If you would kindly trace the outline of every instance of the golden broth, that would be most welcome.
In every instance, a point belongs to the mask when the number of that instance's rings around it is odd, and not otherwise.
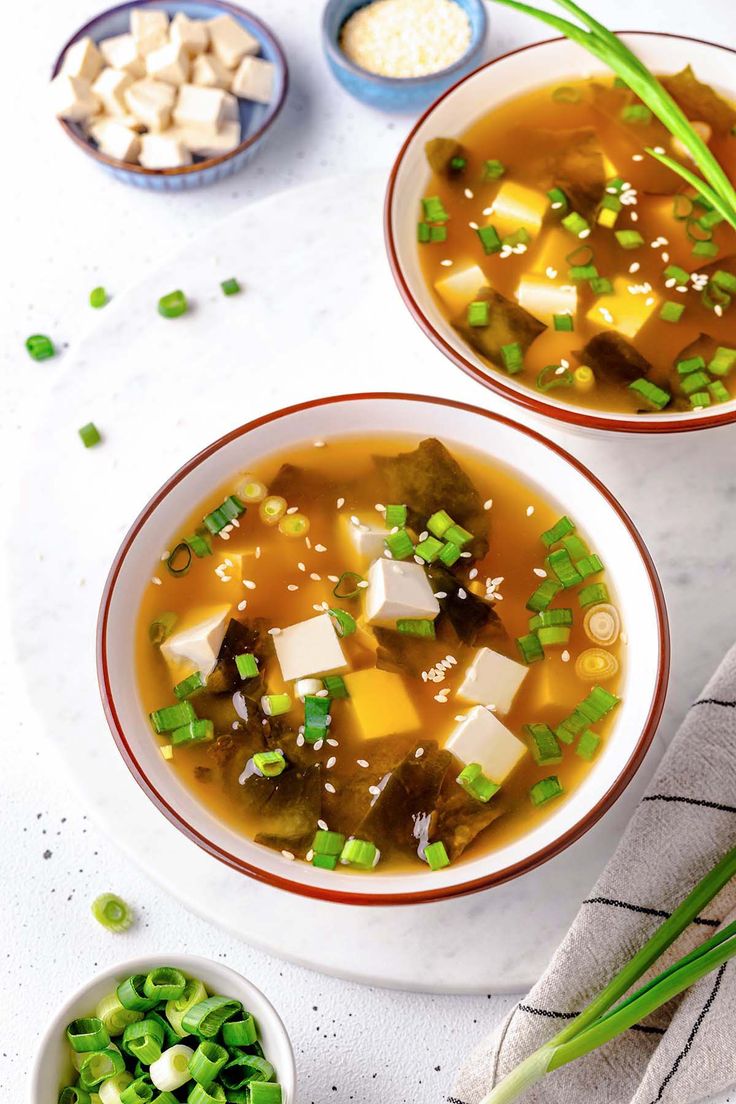
[[[358,620],[363,599],[338,601],[332,594],[337,576],[354,567],[346,534],[352,518],[380,527],[384,518],[375,505],[387,503],[387,486],[372,461],[373,454],[392,455],[416,447],[417,439],[389,436],[375,439],[335,439],[318,448],[311,444],[264,460],[253,473],[270,486],[283,463],[298,468],[289,502],[311,519],[308,538],[292,539],[260,520],[258,506],[252,504],[226,539],[213,537],[213,556],[194,560],[188,574],[173,578],[162,561],[153,568],[158,584],[147,587],[138,619],[136,663],[143,705],[148,712],[173,703],[172,677],[162,656],[149,639],[149,625],[165,610],[183,617],[193,607],[233,602],[233,616],[245,620],[265,618],[265,627],[284,627],[315,616],[325,603],[352,611]],[[367,787],[378,784],[386,769],[423,742],[444,744],[458,715],[471,707],[453,695],[477,647],[462,644],[445,628],[427,646],[427,671],[451,653],[458,663],[441,674],[441,681],[423,680],[420,672],[403,677],[421,721],[418,730],[374,741],[363,739],[349,700],[333,700],[330,735],[340,746],[292,748],[302,761],[322,764],[320,820],[346,835],[355,834],[354,810],[372,799]],[[538,587],[545,551],[538,535],[556,522],[560,510],[504,467],[454,445],[450,449],[478,489],[490,526],[490,547],[482,561],[461,559],[455,568],[469,588],[473,580],[502,580],[496,587],[502,598],[493,603],[510,638],[507,646],[498,648],[519,659],[514,639],[528,632],[527,598]],[[530,721],[558,725],[593,687],[575,674],[575,656],[591,645],[584,632],[575,589],[561,591],[552,605],[574,608],[574,625],[566,648],[549,648],[546,660],[533,664],[503,723],[523,740],[522,726]],[[171,764],[183,782],[209,809],[236,830],[254,838],[260,830],[259,817],[244,808],[237,784],[223,784],[218,743],[234,745],[235,773],[241,772],[251,752],[238,750],[239,732],[219,723],[217,741],[175,748]],[[567,746],[562,763],[537,767],[529,753],[492,800],[505,812],[466,849],[464,856],[497,848],[519,837],[547,815],[547,807],[532,807],[527,791],[537,780],[556,774],[568,795],[590,767]],[[369,626],[341,640],[352,669],[375,666],[376,654]],[[216,490],[182,522],[180,534],[194,531],[205,513],[232,492],[235,478]],[[294,689],[283,683],[278,662],[272,657],[265,666],[268,693]],[[380,864],[395,869],[417,864],[418,860],[402,853],[383,857]],[[303,720],[303,707],[297,699],[286,719],[293,732]],[[452,762],[444,786],[459,791],[454,780],[463,764]],[[246,553],[242,574],[227,566],[237,552]],[[611,730],[611,714],[594,728],[606,740]],[[209,715],[204,696],[191,698],[199,716]],[[604,684],[615,693],[621,674]],[[620,641],[609,650],[621,660]],[[438,700],[438,691],[449,689],[448,700]]]
[[[671,152],[668,133],[657,123],[621,126],[614,116],[632,94],[601,83],[605,114],[594,105],[594,81],[572,81],[565,87],[579,102],[565,103],[553,99],[554,86],[540,88],[499,105],[457,137],[468,165],[461,173],[434,172],[424,194],[440,197],[449,216],[446,241],[418,245],[424,277],[430,286],[472,263],[480,267],[491,286],[514,303],[519,282],[525,274],[539,274],[543,281],[577,284],[578,296],[573,332],[556,332],[551,322],[526,350],[523,371],[512,378],[534,389],[541,370],[567,360],[572,370],[588,361],[580,352],[591,337],[608,329],[596,305],[600,301],[616,323],[635,303],[638,308],[651,299],[652,312],[636,334],[627,338],[652,367],[644,376],[673,395],[667,411],[692,409],[690,400],[682,391],[675,365],[689,345],[704,334],[713,340],[683,355],[702,353],[708,363],[716,346],[736,347],[733,307],[720,314],[702,304],[700,288],[664,276],[667,265],[678,265],[689,273],[711,273],[721,267],[736,276],[736,233],[725,223],[715,227],[712,240],[720,247],[717,257],[694,256],[685,221],[673,218],[673,194],[654,194],[662,188],[684,193],[685,184],[643,152],[645,146],[661,146]],[[604,177],[619,176],[632,187],[612,229],[597,225],[595,211],[588,217],[593,230],[584,240],[559,227],[562,214],[548,209],[542,228],[524,251],[502,257],[498,252],[487,255],[472,225],[494,225],[493,203],[501,185],[520,180],[544,196],[551,183],[536,186],[531,178],[538,157],[537,140],[524,131],[539,130],[555,132],[594,127],[604,155],[610,159]],[[630,413],[651,410],[628,386],[629,380],[610,380],[597,371],[592,388],[557,386],[548,395],[596,410]],[[571,281],[565,256],[580,246],[591,246],[599,276],[625,279],[626,289],[616,305],[596,296],[586,280]],[[732,179],[736,178],[736,137],[713,137],[709,146]],[[622,249],[613,233],[619,230],[637,230],[645,240],[639,248]],[[501,179],[483,182],[484,160],[497,158],[507,170]],[[670,300],[686,308],[677,323],[660,319],[660,306]],[[451,323],[463,322],[467,305],[454,310],[435,292],[436,301]],[[547,248],[552,230],[564,244]],[[720,380],[732,392],[728,378]]]

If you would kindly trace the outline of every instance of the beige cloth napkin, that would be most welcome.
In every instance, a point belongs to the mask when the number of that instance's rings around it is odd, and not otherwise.
[[[475,1049],[459,1076],[449,1104],[478,1104],[499,1079],[553,1035],[591,1000],[705,873],[736,843],[736,650],[734,646],[685,719],[617,849],[539,982],[495,1032]],[[732,960],[647,1020],[587,1057],[549,1075],[523,1097],[524,1104],[690,1104],[736,1083],[736,960]],[[669,951],[654,973],[692,948],[736,915],[736,879],[719,894]]]

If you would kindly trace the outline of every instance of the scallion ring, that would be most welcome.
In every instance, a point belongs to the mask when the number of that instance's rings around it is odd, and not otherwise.
[[[191,566],[193,556],[191,547],[185,540],[176,545],[166,561],[166,565],[170,573],[176,577],[185,575],[189,570]]]
[[[332,591],[333,595],[340,600],[357,598],[361,592],[358,584],[364,581],[363,577],[357,573],[351,571],[347,571],[342,573]]]
[[[214,1082],[223,1066],[228,1062],[229,1057],[228,1050],[211,1040],[204,1039],[200,1042],[189,1063],[189,1070],[192,1076],[197,1083],[207,1088]]]
[[[110,1044],[110,1038],[108,1032],[98,1017],[81,1017],[72,1021],[68,1026],[66,1032],[67,1039],[73,1051],[80,1053],[84,1053],[103,1050]]]
[[[183,995],[186,985],[186,978],[182,972],[175,968],[162,966],[152,970],[147,974],[144,986],[144,992],[147,997],[154,998],[158,1001],[176,1000]]]
[[[232,1047],[243,1047],[252,1045],[257,1039],[257,1030],[253,1016],[248,1013],[239,1020],[231,1020],[222,1026],[222,1038],[225,1045]]]
[[[133,924],[134,914],[132,910],[123,899],[113,893],[106,893],[97,897],[92,903],[91,910],[94,917],[99,923],[110,931],[117,933],[125,931]]]
[[[560,365],[552,364],[544,367],[537,377],[536,384],[537,389],[541,391],[546,392],[559,387],[567,387],[574,386],[574,376],[572,372]]]
[[[126,1009],[121,1003],[116,993],[112,992],[103,997],[98,1003],[95,1012],[96,1016],[101,1020],[111,1038],[122,1034],[127,1025],[140,1021],[143,1017],[143,1012]]]
[[[146,996],[144,992],[145,976],[140,974],[131,976],[119,984],[115,993],[124,1008],[135,1011],[146,1011],[154,1007],[157,1001]]]
[[[242,1005],[239,1001],[221,996],[214,995],[191,1007],[186,1013],[182,1021],[183,1028],[189,1033],[197,1035],[203,1038],[214,1038],[225,1022],[233,1017],[242,1010]]]
[[[178,615],[172,612],[165,612],[158,615],[151,623],[149,627],[149,641],[155,646],[160,645],[171,633],[178,619]]]

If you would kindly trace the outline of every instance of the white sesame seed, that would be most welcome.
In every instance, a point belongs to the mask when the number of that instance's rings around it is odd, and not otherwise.
[[[317,448],[324,448],[326,444],[324,440],[318,440],[314,442],[314,447]]]
[[[275,627],[272,628],[268,630],[268,634],[274,636],[278,635],[282,632],[281,628]]]
[[[255,558],[258,559],[260,558],[262,553],[261,546],[256,546],[255,551]]]
[[[170,555],[170,551],[165,551],[161,554],[160,558],[160,562],[164,562],[169,559]]]
[[[328,793],[335,794],[336,790],[333,784],[329,782],[325,782],[324,788]]]
[[[468,224],[469,228],[475,231],[477,231],[479,227],[478,223],[474,221],[469,221]]]
[[[562,662],[567,663],[570,659],[570,652],[566,649],[561,652],[561,658]]]
[[[320,603],[316,603],[312,605],[312,607],[316,612],[321,613],[322,611],[322,604]]]
[[[478,575],[478,571],[477,568],[473,568],[469,573],[469,579],[471,580],[475,579]]]
[[[421,758],[424,753],[424,748],[422,747],[418,747],[415,751],[415,758]]]
[[[530,517],[534,514],[535,510],[534,506],[533,505],[529,505],[526,509],[526,517]]]
[[[330,582],[337,583],[339,582],[339,577],[335,575],[328,575],[327,578]]]
[[[644,160],[644,155],[640,154],[635,154],[633,155],[632,156],[632,161],[639,162]]]
[[[548,278],[552,280],[556,278],[558,274],[557,270],[552,266],[547,266],[545,271]]]
[[[318,827],[322,830],[325,831],[329,831],[327,823],[324,820],[320,819],[317,822]]]
[[[287,850],[282,850],[281,853],[284,858],[290,861],[294,861],[295,857],[293,853]]]
[[[444,259],[440,261],[440,265],[445,267],[449,267],[453,265],[453,261],[450,259]]]
[[[324,742],[323,737],[315,742],[312,749],[316,752],[321,750],[323,746]]]
[[[356,764],[362,768],[369,768],[369,762],[363,759],[358,759]]]
[[[378,786],[372,785],[368,787],[368,791],[371,795],[376,796],[380,796],[381,790]]]
[[[326,763],[326,768],[331,769],[335,765],[337,760],[335,756],[330,756]]]
[[[486,511],[491,509],[493,505],[493,500],[494,499],[490,498],[484,502],[484,506],[483,507]]]
[[[305,537],[305,546],[309,549],[311,550],[312,546],[311,541],[309,537]]]
[[[239,611],[242,611],[246,609],[247,605],[247,600],[242,600],[242,601],[238,603],[237,607]]]
[[[247,580],[243,580],[243,584],[247,589],[252,590],[256,589],[256,584],[254,581],[246,579]]]
[[[155,576],[154,575],[151,579],[151,583],[155,585],[160,586],[162,585],[162,581],[159,577]]]
[[[357,583],[357,588],[359,588],[363,589],[368,587],[369,585],[368,581],[364,580],[361,580],[361,581]]]
[[[536,567],[532,569],[534,574],[541,578],[547,578],[547,572],[541,568]]]
[[[472,190],[469,188],[465,188],[464,190],[464,194],[466,198],[470,199],[474,198],[474,194]]]
[[[318,573],[312,572],[309,577],[313,581],[321,581],[321,577]]]
[[[633,223],[637,222],[639,217],[637,212],[635,211],[631,211],[629,215],[630,219]]]
[[[447,597],[447,593],[442,591],[439,591],[434,593],[434,597],[438,599],[443,599]]]
[[[339,497],[336,502],[336,506],[338,510],[341,509],[345,502],[345,498],[343,497]]]
[[[288,584],[286,589],[291,592],[295,592],[299,590],[299,586],[295,584]]]
[[[321,544],[316,544],[314,550],[318,553],[323,553],[327,551],[327,547]]]
[[[327,738],[325,742],[330,746],[333,747],[338,747],[339,743],[336,739],[332,738]]]
[[[310,849],[306,854],[305,858],[307,862],[312,862],[313,856],[314,858],[314,853],[313,849],[310,848]]]

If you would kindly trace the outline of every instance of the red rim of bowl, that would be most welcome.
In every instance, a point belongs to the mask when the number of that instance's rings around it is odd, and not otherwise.
[[[135,780],[166,818],[201,848],[229,866],[271,886],[334,903],[377,906],[424,903],[457,897],[497,885],[524,874],[560,853],[588,831],[618,799],[636,774],[653,740],[664,704],[669,674],[670,650],[668,620],[662,588],[650,554],[630,517],[606,487],[578,460],[537,432],[506,417],[469,404],[442,398],[411,394],[380,392],[347,394],[316,399],[269,413],[231,431],[188,460],[153,496],[128,531],[114,559],[102,595],[97,626],[97,674],[104,712],[115,742]],[[149,780],[124,733],[113,698],[107,659],[107,629],[111,600],[122,566],[135,540],[153,512],[181,480],[222,447],[260,427],[296,413],[344,402],[373,402],[388,400],[452,407],[504,425],[535,440],[565,460],[591,483],[620,517],[636,546],[648,575],[657,613],[659,648],[657,682],[649,713],[631,757],[602,798],[569,831],[528,857],[500,871],[455,885],[408,892],[374,894],[369,892],[351,893],[305,884],[291,878],[264,871],[213,843],[186,821]]]
[[[463,84],[481,72],[512,56],[555,43],[568,41],[563,35],[530,44],[507,52],[482,65],[456,82],[436,99],[419,118],[403,143],[390,172],[384,206],[384,235],[391,270],[401,296],[414,319],[433,344],[452,362],[478,383],[537,415],[591,429],[644,434],[692,432],[733,423],[736,419],[736,404],[732,410],[693,420],[663,417],[660,421],[643,422],[639,419],[614,419],[604,415],[584,412],[537,398],[531,390],[517,391],[506,384],[496,370],[484,371],[471,362],[436,330],[414,297],[401,268],[392,227],[392,210],[397,176],[405,155],[417,132],[439,104]],[[736,49],[690,36],[650,31],[617,31],[621,35],[638,35],[663,39],[675,39],[715,48],[736,55]]]
[[[88,139],[81,135],[64,119],[58,119],[59,124],[67,135],[88,155],[99,162],[116,169],[120,169],[146,177],[169,177],[186,175],[219,165],[237,156],[257,142],[275,121],[282,109],[287,96],[289,84],[289,73],[287,60],[279,41],[267,25],[250,12],[224,0],[207,0],[213,7],[236,18],[246,16],[268,42],[277,58],[283,74],[280,96],[271,104],[261,125],[235,148],[227,153],[198,161],[186,166],[164,169],[149,169],[140,165],[111,158],[92,145]],[[52,68],[52,79],[58,75],[65,55],[70,46],[93,30],[101,19],[114,13],[156,4],[156,0],[126,0],[126,2],[105,10],[83,25],[63,46]]]

